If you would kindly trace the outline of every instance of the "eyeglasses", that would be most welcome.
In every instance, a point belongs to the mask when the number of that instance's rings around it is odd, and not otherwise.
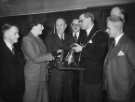
[[[72,23],[72,26],[79,26],[79,24]]]
[[[88,19],[81,19],[80,18],[79,23],[82,23],[86,20]]]

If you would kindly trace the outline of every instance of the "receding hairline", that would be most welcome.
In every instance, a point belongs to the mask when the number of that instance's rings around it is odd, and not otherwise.
[[[2,33],[4,33],[12,28],[14,28],[18,29],[19,28],[15,25],[9,24],[5,24],[1,27]]]
[[[63,21],[66,25],[66,20],[63,18],[57,18],[56,20],[56,24],[58,21]]]

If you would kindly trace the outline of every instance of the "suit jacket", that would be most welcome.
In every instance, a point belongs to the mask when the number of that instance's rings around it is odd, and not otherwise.
[[[83,45],[86,38],[86,34],[84,30],[80,30],[79,35],[77,40],[73,35],[72,33],[71,36],[71,43],[72,41],[71,45],[75,43],[77,43],[81,45]],[[75,53],[74,51],[74,59],[76,64],[79,64],[80,58],[81,53],[79,52],[80,53]]]
[[[22,48],[26,61],[24,72],[25,72],[25,80],[38,81],[43,81],[47,80],[48,69],[47,68],[47,56],[46,58],[47,51],[46,47],[43,42],[39,37],[34,37],[30,32],[28,35],[23,38]]]
[[[96,28],[96,26],[94,26],[91,31],[88,37],[85,38],[84,45],[83,49],[81,53],[81,58],[80,65],[85,68],[84,75],[83,73],[83,78],[85,83],[94,84],[100,83],[102,82],[102,78],[103,66],[105,56],[107,52],[108,44],[108,35],[104,32]]]
[[[64,39],[65,40],[61,40],[58,36],[57,34],[51,34],[46,37],[45,42],[46,42],[48,51],[54,53],[52,54],[56,54],[56,51],[59,49],[63,49],[64,51],[64,55],[66,55],[69,49],[72,42],[70,34],[69,35],[66,33],[65,32]]]
[[[24,90],[24,61],[22,56],[20,56],[20,52],[15,51],[14,55],[11,51],[6,45],[4,41],[1,41],[0,44],[0,95],[16,95],[23,94]]]
[[[83,44],[85,40],[86,36],[85,31],[84,30],[80,30],[78,39],[75,39],[72,33],[71,35],[71,39],[72,43],[74,43]]]
[[[119,41],[117,45],[109,51],[106,57],[104,65],[105,79],[105,85],[108,92],[110,98],[112,99],[119,100],[123,100],[130,97],[129,96],[130,94],[134,84],[135,84],[135,72],[134,74],[135,66],[135,45],[125,34]]]

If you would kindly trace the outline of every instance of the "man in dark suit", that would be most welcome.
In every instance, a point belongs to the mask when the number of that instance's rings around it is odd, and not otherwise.
[[[79,19],[73,19],[71,25],[71,41],[72,43],[70,47],[70,51],[69,52],[66,61],[67,59],[68,66],[73,66],[77,68],[78,68],[79,64],[80,58],[81,53],[79,52],[80,53],[72,52],[71,54],[72,48],[73,45],[74,47],[74,43],[82,44],[84,40],[85,31],[84,33],[84,31],[80,29]],[[74,70],[76,71],[72,71],[72,95],[74,102],[78,102],[79,97],[79,93],[80,77],[80,71],[78,70]],[[70,59],[72,55],[73,59],[72,60]]]
[[[114,38],[114,43],[110,49],[107,55],[104,63],[105,81],[105,87],[107,91],[108,101],[106,102],[135,102],[133,101],[132,100],[132,91],[134,90],[135,84],[135,75],[134,71],[135,65],[135,44],[124,34],[123,30],[124,22],[122,18],[117,16],[111,16],[107,18],[107,31],[110,37]]]
[[[71,32],[72,40],[72,44],[77,43],[81,45],[81,43],[82,45],[85,39],[85,31],[81,30],[80,27],[79,19],[73,19],[71,24],[72,34]],[[74,53],[74,61],[75,59],[74,63],[78,65],[80,60],[80,52],[78,53]],[[72,46],[71,45],[71,47],[72,47]]]
[[[0,98],[5,102],[22,102],[22,98],[24,90],[24,76],[23,72],[24,72],[23,68],[24,62],[23,64],[22,60],[23,62],[22,57],[20,59],[20,51],[18,54],[15,49],[14,44],[18,42],[19,35],[19,31],[17,27],[13,25],[8,24],[4,24],[2,27],[3,38],[1,42],[0,43],[0,82]]]
[[[80,102],[101,102],[102,100],[102,80],[103,64],[105,56],[107,52],[108,39],[108,35],[102,31],[98,29],[94,23],[94,16],[92,13],[88,12],[81,14],[79,18],[81,26],[82,29],[86,31],[85,41],[84,41],[83,45],[76,44],[76,45],[77,46],[72,48],[77,52],[81,52],[80,66],[81,65],[85,69],[83,73],[83,77],[81,86],[80,95]]]
[[[66,31],[67,26],[66,21],[62,18],[58,18],[56,21],[56,25],[55,29],[56,29],[54,33],[50,34],[46,37],[45,41],[47,44],[48,51],[54,53],[52,54],[56,54],[62,51],[62,50],[66,52],[63,53],[66,55],[67,50],[69,49],[69,46],[71,43],[70,39],[71,39],[70,33],[69,35]]]
[[[71,96],[70,91],[71,93],[71,86],[70,88],[71,82],[70,77],[70,72],[62,71],[58,69],[52,68],[51,70],[49,82],[49,91],[50,101],[53,102],[65,102],[65,101],[69,102],[69,101],[71,102]],[[66,55],[70,45],[70,36],[65,31],[67,27],[67,25],[64,19],[62,18],[58,18],[56,21],[56,31],[55,33],[50,35],[47,37],[45,43],[46,41],[47,46],[49,51],[56,55],[59,53],[64,53],[62,54],[64,55],[60,54],[60,60],[63,61]]]

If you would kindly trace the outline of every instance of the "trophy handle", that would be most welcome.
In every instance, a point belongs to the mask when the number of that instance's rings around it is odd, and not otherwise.
[[[65,60],[69,66],[71,64],[74,62],[74,52],[71,48],[71,51],[70,49],[65,59]]]

